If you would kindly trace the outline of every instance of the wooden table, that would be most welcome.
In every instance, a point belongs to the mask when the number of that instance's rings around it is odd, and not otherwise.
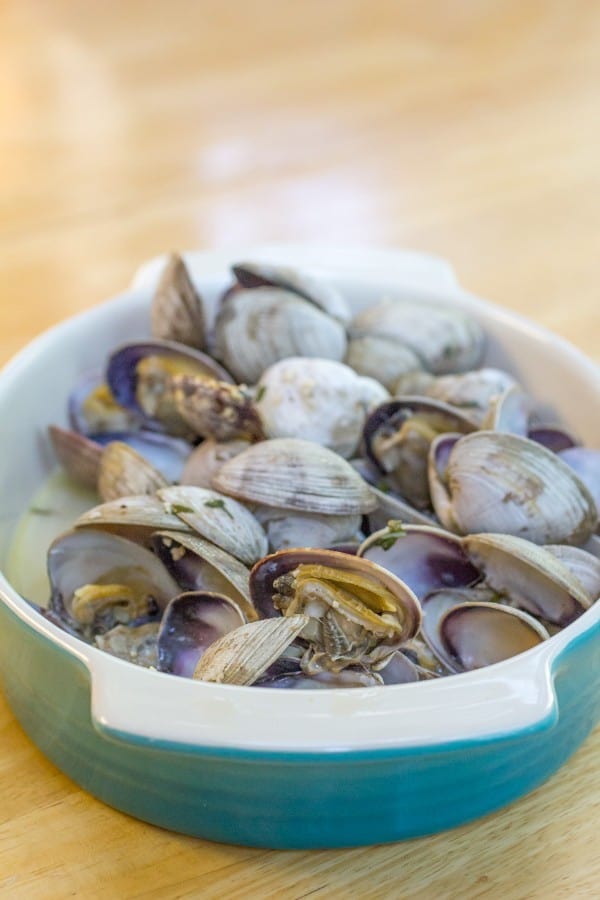
[[[599,244],[600,228],[600,6],[593,2],[460,0],[424,3],[336,0],[147,3],[106,0],[97,4],[24,0],[0,7],[0,363],[39,331],[123,288],[141,260],[168,249],[284,240],[403,245],[451,258],[465,286],[551,327],[600,360]],[[160,831],[106,808],[64,777],[29,742],[0,697],[0,897],[243,898],[359,897],[422,898],[597,898],[600,875],[600,732],[543,788],[498,815],[447,834],[404,844],[333,852],[273,852],[212,844]]]

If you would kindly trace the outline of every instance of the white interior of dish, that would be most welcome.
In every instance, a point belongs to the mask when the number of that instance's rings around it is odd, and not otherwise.
[[[283,691],[202,684],[138,668],[101,652],[65,634],[37,615],[2,577],[0,584],[3,599],[19,616],[79,657],[90,670],[92,681],[92,713],[98,726],[149,738],[203,745],[261,749],[326,751],[411,746],[490,736],[550,722],[556,706],[551,674],[552,660],[571,642],[600,620],[600,603],[554,639],[527,653],[481,671],[430,682],[392,687],[317,691]],[[472,297],[458,288],[448,264],[419,254],[334,248],[264,247],[225,253],[188,254],[188,264],[211,308],[228,279],[228,263],[246,258],[285,262],[337,283],[355,309],[386,296],[409,296],[456,305],[473,312],[490,336],[486,363],[506,367],[588,445],[600,446],[600,374],[597,367],[564,341],[517,316]],[[66,399],[78,372],[104,364],[108,353],[119,343],[148,336],[148,302],[162,261],[156,259],[141,269],[130,292],[62,324],[34,341],[5,369],[0,378],[0,417],[4,447],[0,461],[0,565],[4,567],[16,524],[33,495],[55,466],[45,433],[48,423],[66,424]]]

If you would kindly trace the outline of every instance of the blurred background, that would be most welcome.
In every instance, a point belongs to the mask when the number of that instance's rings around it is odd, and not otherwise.
[[[46,326],[125,287],[141,260],[172,248],[228,246],[256,241],[301,241],[404,246],[440,254],[453,262],[464,285],[477,293],[535,317],[598,356],[600,304],[596,302],[600,240],[600,52],[600,4],[591,0],[449,0],[445,2],[333,0],[214,2],[25,0],[0,3],[0,363]],[[590,319],[582,331],[574,311],[584,309]]]

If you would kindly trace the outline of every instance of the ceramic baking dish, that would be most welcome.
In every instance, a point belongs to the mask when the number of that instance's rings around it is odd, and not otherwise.
[[[61,632],[29,606],[5,577],[0,577],[0,679],[7,699],[30,738],[70,777],[103,801],[138,818],[182,832],[231,843],[284,848],[333,847],[399,840],[450,828],[495,810],[545,782],[571,755],[600,718],[600,602],[557,636],[527,653],[479,671],[436,681],[390,687],[291,692],[198,683],[135,667]],[[600,446],[600,376],[598,368],[563,340],[517,316],[465,293],[457,284],[449,266],[433,258],[392,251],[290,247],[241,248],[230,253],[193,253],[186,256],[192,275],[211,304],[227,281],[227,264],[243,257],[283,261],[333,280],[356,309],[381,297],[411,295],[459,306],[478,318],[490,338],[486,362],[510,368],[535,396],[554,407],[563,421],[588,444]],[[8,562],[17,522],[53,465],[44,433],[48,424],[66,422],[66,398],[77,373],[102,361],[123,336],[141,337],[148,333],[148,306],[160,259],[143,266],[130,291],[51,330],[29,345],[0,375],[0,416],[3,444],[0,466],[0,565]],[[45,549],[31,547],[32,559]]]

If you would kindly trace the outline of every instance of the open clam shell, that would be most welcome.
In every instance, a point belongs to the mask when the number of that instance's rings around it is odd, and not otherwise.
[[[462,544],[470,560],[484,576],[485,583],[508,598],[512,604],[561,627],[568,625],[582,614],[590,605],[590,599],[584,585],[563,562],[544,548],[511,534],[475,534],[462,539]]]
[[[156,668],[158,664],[158,650],[157,641],[160,624],[157,620],[136,626],[126,625],[117,625],[106,633],[96,635],[95,642],[98,648],[114,656],[145,668]]]
[[[267,538],[259,522],[245,506],[234,499],[216,491],[194,486],[181,485],[165,488],[158,491],[158,496],[169,511],[178,517],[194,531],[249,565],[266,554],[268,550]]]
[[[428,454],[431,443],[439,434],[448,432],[465,434],[475,430],[475,425],[463,412],[439,401],[416,396],[404,396],[382,404],[372,411],[365,423],[363,431],[365,451],[369,461],[385,475],[390,485],[413,506],[422,509],[430,509],[431,503],[428,475]]]
[[[118,404],[142,417],[145,427],[161,430],[166,429],[175,436],[187,433],[187,427],[181,420],[175,407],[170,380],[174,375],[187,374],[227,382],[233,381],[228,372],[211,357],[199,351],[175,342],[157,339],[152,341],[133,342],[121,346],[110,356],[105,377]]]
[[[391,572],[409,586],[420,601],[433,591],[443,588],[460,588],[472,585],[481,579],[480,571],[471,563],[463,548],[460,539],[443,530],[427,526],[392,522],[385,528],[369,536],[359,548],[358,555],[375,563]]]
[[[96,491],[101,458],[103,453],[102,447],[93,440],[80,433],[51,425],[48,429],[49,438],[56,457],[65,470],[76,482]]]
[[[167,511],[165,505],[159,498],[148,495],[123,497],[99,505],[87,511],[76,520],[75,527],[79,529],[93,528],[116,534],[143,544],[150,544],[152,535],[155,531],[178,531],[191,533],[190,527],[176,515]]]
[[[67,624],[87,637],[125,623],[141,624],[145,621],[156,616],[179,591],[178,585],[155,555],[137,544],[120,536],[93,529],[69,531],[53,541],[48,553],[48,573],[52,591],[51,608],[59,618],[64,618]]]
[[[251,600],[249,585],[249,571],[239,560],[219,547],[195,534],[186,534],[170,531],[162,531],[154,534],[152,540],[153,548],[166,567],[184,591],[219,593],[229,597],[242,612],[248,622],[258,617]]]
[[[449,660],[453,662],[455,671],[470,671],[500,662],[534,647],[550,637],[548,632],[536,619],[520,610],[504,607],[494,603],[472,602],[454,606],[444,614],[438,624],[440,639]]]
[[[171,600],[165,611],[158,635],[158,670],[176,675],[191,678],[198,663],[207,648],[227,634],[242,626],[246,621],[241,611],[229,597],[220,594],[203,591],[182,593]]]
[[[429,475],[432,499],[437,515],[445,526],[464,534],[482,532],[502,532],[523,537],[540,544],[553,543],[582,544],[591,536],[597,526],[598,514],[592,497],[587,489],[563,461],[540,444],[517,435],[487,431],[479,431],[456,440],[449,454],[446,467],[440,466],[439,443],[434,440],[430,449]]]
[[[150,310],[152,334],[156,338],[175,342],[203,350],[206,343],[204,312],[202,300],[192,281],[184,261],[178,254],[172,253],[167,259],[156,288]]]

